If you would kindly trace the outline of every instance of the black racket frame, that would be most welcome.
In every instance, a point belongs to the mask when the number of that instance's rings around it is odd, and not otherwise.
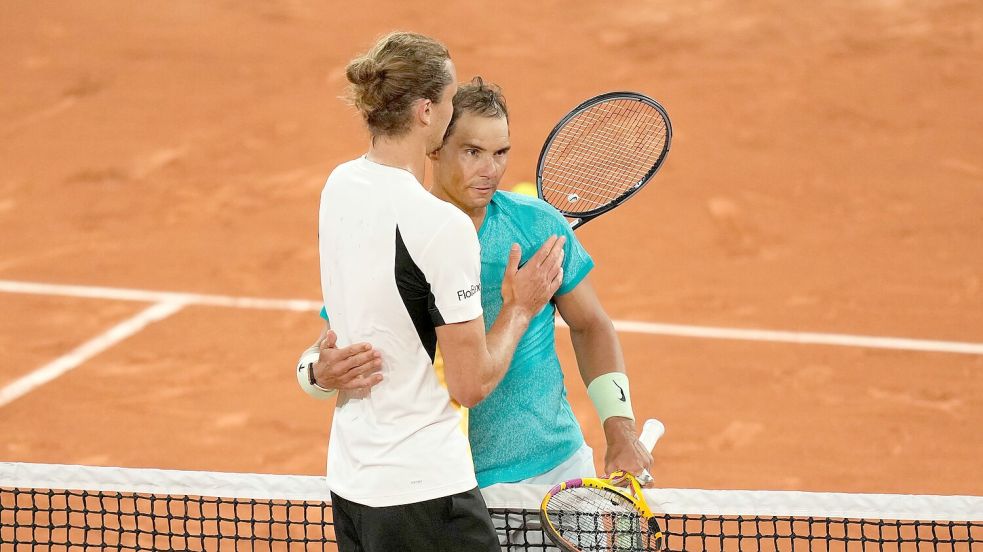
[[[666,123],[666,137],[661,154],[649,170],[639,181],[634,183],[621,195],[605,205],[585,212],[572,212],[556,207],[563,215],[577,220],[573,227],[578,228],[592,219],[615,208],[626,201],[644,187],[658,171],[664,163],[671,146],[672,134],[672,126],[671,121],[664,107],[658,102],[645,94],[629,91],[615,91],[601,94],[588,99],[573,109],[559,121],[549,134],[543,146],[537,163],[536,178],[537,194],[540,199],[544,199],[542,176],[546,155],[557,135],[569,121],[585,110],[598,104],[610,101],[622,99],[635,100],[648,104],[660,112]]]

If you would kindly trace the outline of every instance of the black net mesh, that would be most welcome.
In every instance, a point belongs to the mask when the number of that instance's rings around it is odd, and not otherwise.
[[[279,500],[232,499],[196,496],[164,496],[130,493],[2,488],[0,492],[0,551],[87,550],[237,551],[242,550],[336,550],[331,519],[331,508],[329,503]],[[779,516],[759,517],[692,515],[658,515],[658,520],[665,533],[665,549],[678,551],[983,551],[983,522],[910,521]],[[541,530],[538,510],[490,508],[505,550],[555,550]],[[622,543],[609,545],[605,550],[634,550],[638,548]]]
[[[0,551],[151,550],[174,551],[281,551],[336,550],[329,496],[324,478],[311,477],[0,463]],[[671,513],[656,515],[666,551],[983,551],[983,498],[734,491],[666,490],[646,491],[650,507]],[[542,531],[538,508],[546,486],[500,485],[483,491],[504,550],[556,550]],[[623,551],[645,549],[636,541],[600,536],[591,550]],[[618,526],[619,520],[598,522],[575,520],[595,527]],[[731,515],[738,512],[790,512],[786,515]],[[700,515],[680,513],[702,511]]]

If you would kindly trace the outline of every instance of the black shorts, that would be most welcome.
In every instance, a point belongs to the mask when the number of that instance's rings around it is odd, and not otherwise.
[[[469,491],[425,501],[402,505],[383,507],[371,507],[352,502],[331,492],[335,531],[339,552],[389,552],[393,551],[422,552],[501,552],[499,541],[481,493],[477,487]]]

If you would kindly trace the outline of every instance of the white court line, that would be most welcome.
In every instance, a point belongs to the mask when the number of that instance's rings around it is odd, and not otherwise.
[[[107,331],[83,344],[66,354],[20,378],[0,389],[0,408],[35,389],[55,379],[123,340],[135,334],[153,322],[161,320],[177,312],[186,305],[181,302],[159,302],[111,328]]]
[[[613,324],[618,332],[642,333],[682,337],[751,341],[872,348],[899,350],[938,352],[983,355],[983,343],[973,343],[889,337],[863,336],[856,335],[750,329],[725,328],[614,320]],[[562,324],[562,320],[558,320],[558,324]]]
[[[241,308],[296,311],[319,311],[322,305],[320,302],[306,300],[270,299],[187,293],[154,291],[120,288],[51,284],[18,281],[0,280],[0,292],[56,296],[63,296],[158,303],[163,302],[177,302],[187,304]]]
[[[960,342],[904,338],[822,333],[729,328],[614,320],[615,328],[620,332],[713,339],[777,342],[784,343],[854,347],[983,355],[983,343]],[[268,299],[99,287],[63,285],[0,280],[0,292],[36,294],[150,302],[168,302],[177,301],[189,304],[243,308],[298,311],[318,311],[321,307],[321,302],[305,300]],[[558,319],[558,325],[566,326]]]

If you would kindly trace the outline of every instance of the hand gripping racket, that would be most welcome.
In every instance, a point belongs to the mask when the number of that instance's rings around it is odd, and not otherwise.
[[[653,177],[665,161],[671,144],[672,130],[668,114],[658,102],[642,94],[631,92],[610,92],[590,99],[575,108],[556,125],[545,142],[538,161],[536,180],[538,196],[573,220],[571,224],[574,229],[596,217],[615,208],[635,194]]]
[[[639,481],[627,472],[615,472],[604,478],[586,478],[567,481],[551,488],[541,503],[540,514],[543,529],[555,545],[565,552],[626,552],[632,551],[643,552],[662,550],[663,533],[651,509],[646,504]],[[651,419],[645,422],[639,441],[651,450],[666,429],[659,420]]]

